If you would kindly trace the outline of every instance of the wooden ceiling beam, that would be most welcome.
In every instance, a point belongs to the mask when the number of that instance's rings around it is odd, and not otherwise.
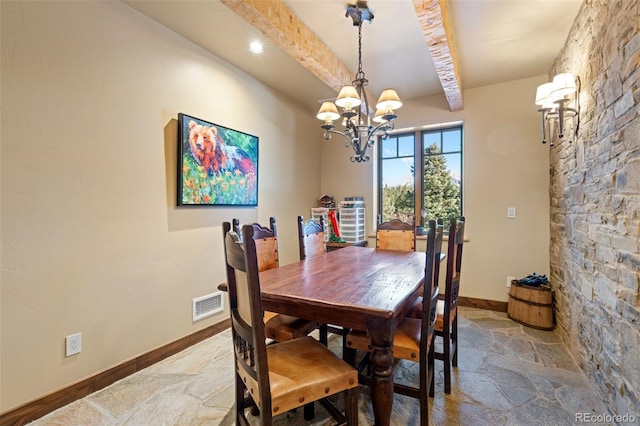
[[[459,69],[455,47],[453,33],[445,0],[413,0],[414,8],[418,18],[434,63],[439,78],[451,111],[457,111],[464,109]]]
[[[337,92],[345,85],[351,84],[354,74],[335,55],[281,0],[221,0],[222,3],[259,30],[273,42],[301,64],[327,85]]]

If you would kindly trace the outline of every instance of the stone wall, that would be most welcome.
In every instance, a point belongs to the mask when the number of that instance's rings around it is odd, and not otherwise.
[[[563,72],[572,72],[582,79],[579,135],[572,141],[555,139],[555,146],[550,148],[551,199],[551,281],[556,297],[557,330],[570,346],[574,356],[590,378],[612,414],[640,413],[640,305],[639,288],[640,254],[639,250],[640,218],[640,2],[636,0],[586,0],[577,16],[566,43],[550,71],[550,76]]]

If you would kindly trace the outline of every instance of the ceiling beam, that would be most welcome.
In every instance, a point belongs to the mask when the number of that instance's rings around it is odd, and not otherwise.
[[[413,0],[414,8],[418,18],[434,63],[439,78],[451,111],[458,111],[464,108],[459,70],[452,29],[445,0]]]
[[[354,74],[335,55],[281,0],[221,0],[222,3],[259,30],[267,37],[327,85],[337,92],[345,85],[351,84]]]

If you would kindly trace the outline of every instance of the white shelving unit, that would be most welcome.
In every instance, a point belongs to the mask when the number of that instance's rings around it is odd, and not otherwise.
[[[339,208],[339,218],[340,236],[349,243],[357,243],[366,240],[365,223],[365,207],[355,207],[353,208]]]

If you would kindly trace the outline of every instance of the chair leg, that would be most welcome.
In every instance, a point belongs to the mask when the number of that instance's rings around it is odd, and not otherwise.
[[[457,328],[458,320],[457,315],[456,315],[453,321],[452,328],[452,332],[451,337],[453,349],[452,360],[452,366],[457,367],[458,365],[458,355],[457,351],[458,335],[458,326]]]
[[[328,346],[328,324],[324,323],[326,324],[322,324],[319,328],[319,338],[320,342],[325,346]]]
[[[358,426],[358,388],[356,387],[345,391],[345,416],[347,419],[347,425]]]
[[[310,403],[304,405],[303,414],[304,420],[307,421],[313,420],[314,416],[315,416],[314,407],[314,402],[310,402]]]
[[[342,335],[343,355],[343,360],[347,362],[349,362],[347,358],[347,337],[350,330],[349,328],[345,328],[343,327],[342,331]],[[350,363],[351,366],[354,363]],[[355,364],[355,360],[354,358],[354,362]]]
[[[421,392],[420,397],[420,425],[423,426],[428,426],[428,398],[426,394]]]
[[[353,367],[357,367],[356,363],[357,359],[357,350],[350,348],[345,345],[343,345],[343,360]]]
[[[428,396],[427,389],[430,383],[429,376],[430,371],[431,371],[428,360],[430,351],[428,351],[427,356],[423,358],[423,354],[420,355],[420,363],[419,370],[420,374],[419,383],[419,388],[418,390],[419,394],[420,412],[420,426],[428,426]]]
[[[251,405],[250,401],[245,398],[245,392],[246,388],[241,378],[236,374],[235,387],[235,394],[236,424],[241,425],[249,424],[244,412],[247,407]],[[250,395],[248,398],[251,399]]]
[[[443,332],[443,345],[444,355],[443,353],[444,371],[445,393],[450,395],[451,391],[451,337],[449,328],[445,326],[445,330]]]
[[[429,396],[434,398],[435,382],[435,350],[434,343],[433,340],[429,351],[428,362],[429,386]],[[434,338],[435,341],[435,335]]]

